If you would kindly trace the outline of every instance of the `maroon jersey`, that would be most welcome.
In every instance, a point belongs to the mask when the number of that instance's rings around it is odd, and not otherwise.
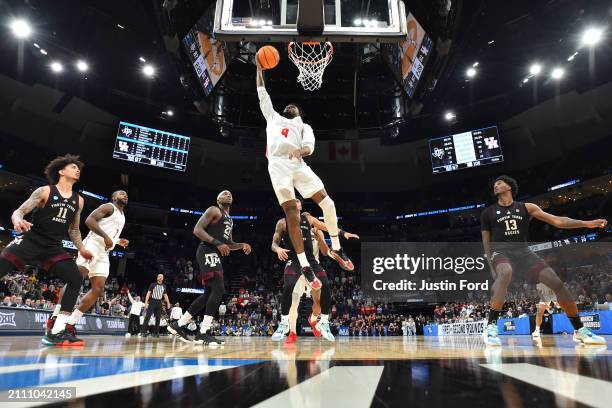
[[[481,215],[481,230],[491,231],[491,245],[493,250],[512,249],[522,248],[527,247],[530,217],[525,204],[521,202],[514,201],[510,206],[502,206],[497,203],[486,208]]]
[[[24,237],[44,246],[61,246],[63,240],[68,238],[68,230],[74,219],[79,205],[79,194],[73,191],[72,195],[68,198],[63,198],[56,186],[52,185],[50,188],[49,197],[44,207],[35,209],[32,214],[32,228],[28,231],[24,233]]]

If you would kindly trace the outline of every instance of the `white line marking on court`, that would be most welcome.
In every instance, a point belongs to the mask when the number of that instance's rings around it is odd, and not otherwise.
[[[526,363],[504,363],[500,364],[480,364],[484,367],[511,377],[547,390],[580,403],[589,405],[595,407],[609,407],[612,394],[612,383],[610,382],[563,371]]]
[[[69,381],[60,383],[48,384],[41,387],[76,387],[76,397],[80,398],[92,395],[133,387],[156,383],[195,375],[204,374],[232,368],[236,366],[199,366],[183,365],[166,368],[133,372],[123,374],[104,376],[80,380]],[[12,407],[30,407],[44,405],[50,403],[69,402],[65,400],[56,400],[45,402],[9,403],[5,406]],[[7,401],[7,392],[0,392],[0,400]]]
[[[370,407],[383,371],[384,366],[335,366],[317,375],[296,385],[256,405],[257,408],[282,408],[321,407],[326,406],[360,408]]]
[[[69,363],[37,363],[35,364],[29,364],[15,365],[3,367],[0,367],[0,374],[14,373],[27,371],[42,370],[48,370],[56,368],[68,367],[81,365],[83,364]]]

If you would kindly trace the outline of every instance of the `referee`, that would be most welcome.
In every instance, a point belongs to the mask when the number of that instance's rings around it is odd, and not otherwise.
[[[159,337],[159,331],[162,308],[162,297],[165,302],[168,309],[170,309],[170,303],[167,294],[167,289],[163,282],[164,277],[162,273],[157,275],[156,283],[151,284],[147,292],[144,305],[146,312],[144,321],[142,327],[142,336],[146,336],[149,325],[149,321],[153,312],[155,315],[155,327],[153,335],[155,337]]]

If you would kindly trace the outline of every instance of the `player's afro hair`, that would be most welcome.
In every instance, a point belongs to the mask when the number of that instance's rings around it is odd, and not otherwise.
[[[517,181],[513,178],[509,176],[505,175],[501,175],[494,180],[494,183],[501,180],[502,181],[510,186],[512,195],[514,197],[516,197],[518,193],[519,189],[519,187]]]
[[[79,160],[80,156],[76,155],[66,154],[66,155],[57,157],[50,162],[45,168],[44,173],[47,179],[51,185],[55,185],[59,182],[60,176],[59,171],[63,169],[67,166],[71,164],[76,164],[81,171],[84,167],[84,163]]]
[[[292,102],[288,103],[287,103],[286,107],[290,105],[292,105],[296,107],[298,109],[300,117],[302,117],[303,119],[304,113],[304,112],[301,106],[296,103]]]

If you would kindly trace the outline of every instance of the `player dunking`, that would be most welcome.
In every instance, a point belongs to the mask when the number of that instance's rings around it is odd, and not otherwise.
[[[302,213],[302,202],[298,199],[294,200],[300,216],[300,226],[306,255],[315,275],[323,285],[320,289],[313,289],[312,293],[313,301],[313,311],[308,320],[316,337],[322,335],[327,341],[334,341],[334,337],[329,328],[329,316],[331,309],[331,288],[325,271],[319,263],[318,255],[320,246],[326,256],[330,252],[323,238],[322,230],[326,230],[326,226],[306,212]],[[289,333],[287,342],[292,343],[296,341],[296,329],[297,307],[304,290],[302,285],[305,277],[301,275],[298,268],[299,262],[292,241],[287,238],[286,219],[281,219],[277,223],[271,247],[281,261],[287,261],[284,271],[282,296],[281,301],[281,322],[271,339],[275,341],[280,341]],[[339,230],[346,238],[358,238],[358,236]],[[279,246],[283,239],[285,248]],[[320,312],[320,321],[318,320]]]
[[[567,315],[575,330],[573,337],[574,341],[586,344],[605,344],[605,339],[592,333],[587,327],[583,327],[576,304],[569,291],[553,270],[544,261],[528,248],[528,232],[530,219],[535,218],[558,228],[566,229],[579,228],[604,228],[607,224],[606,220],[600,219],[589,221],[576,220],[566,217],[560,217],[547,213],[535,204],[518,202],[512,199],[518,192],[518,183],[509,176],[499,176],[494,183],[493,192],[497,197],[498,201],[484,210],[481,216],[482,237],[485,254],[491,266],[495,281],[492,288],[491,307],[488,320],[488,325],[483,335],[485,344],[492,346],[500,346],[501,342],[498,336],[497,321],[505,301],[507,290],[513,275],[522,274],[531,283],[541,282],[554,292],[560,305]]]
[[[180,340],[188,342],[192,341],[184,327],[188,324],[195,315],[205,308],[205,314],[200,329],[193,342],[198,344],[205,344],[215,347],[225,342],[212,336],[210,332],[214,315],[217,311],[224,291],[224,280],[223,269],[220,256],[229,256],[230,251],[241,250],[247,255],[251,253],[251,246],[246,243],[234,243],[232,237],[233,221],[229,214],[230,209],[233,199],[231,192],[224,190],[217,197],[217,206],[211,206],[205,212],[194,227],[193,234],[202,241],[197,249],[196,256],[200,270],[201,278],[205,286],[205,293],[194,300],[185,314],[178,321],[168,325],[168,331],[178,336]]]
[[[266,156],[268,160],[268,170],[274,190],[278,200],[286,215],[286,228],[293,246],[303,274],[314,290],[320,288],[321,284],[314,274],[304,249],[304,243],[300,228],[300,213],[296,206],[295,195],[295,188],[305,198],[311,198],[321,207],[326,227],[332,242],[332,249],[330,256],[338,262],[343,269],[353,270],[354,266],[341,247],[338,234],[338,225],[335,205],[332,199],[327,194],[321,180],[303,160],[303,157],[312,155],[315,145],[315,138],[312,128],[302,121],[302,110],[295,104],[288,104],[281,114],[275,112],[270,97],[266,91],[262,69],[257,62],[257,70],[256,81],[261,110],[267,122],[267,141]]]
[[[67,155],[54,158],[45,168],[45,173],[50,185],[38,188],[31,195],[18,209],[13,212],[12,219],[15,231],[23,234],[11,242],[0,254],[0,279],[16,268],[22,271],[26,264],[41,264],[43,268],[52,275],[58,277],[66,282],[65,292],[61,302],[61,310],[50,332],[44,336],[42,342],[47,345],[64,346],[83,345],[83,341],[77,338],[74,326],[67,323],[74,309],[83,279],[72,256],[63,249],[62,240],[69,237],[85,259],[92,259],[92,253],[83,245],[80,229],[80,216],[85,200],[72,188],[79,179],[83,165],[78,156]],[[24,217],[32,211],[32,222],[25,221]]]

